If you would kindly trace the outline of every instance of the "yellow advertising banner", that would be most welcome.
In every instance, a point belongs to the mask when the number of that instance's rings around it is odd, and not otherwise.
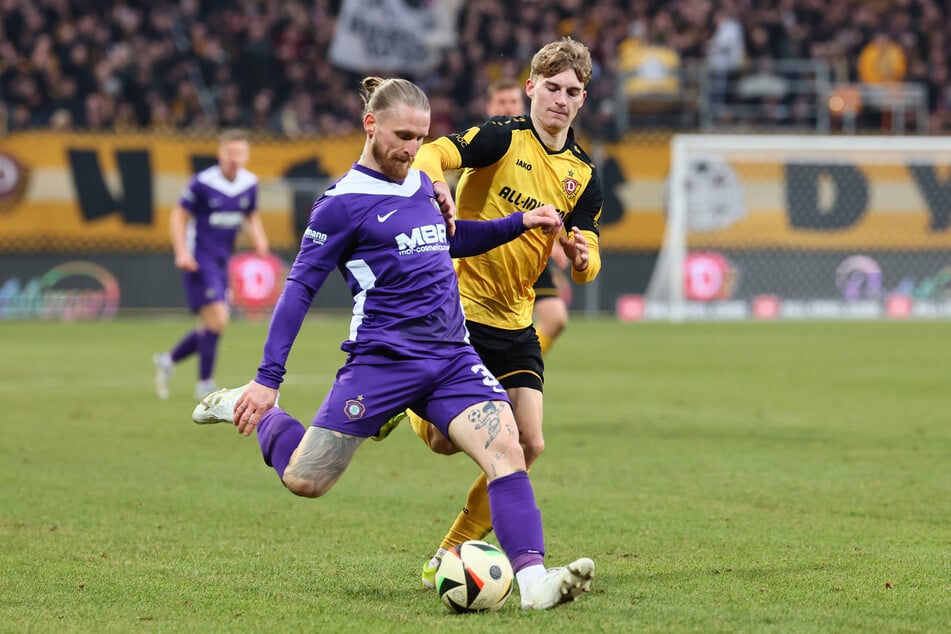
[[[193,173],[216,160],[217,138],[195,139],[180,137],[114,134],[106,135],[31,132],[14,134],[0,140],[0,252],[134,252],[170,250],[168,215]],[[307,210],[329,181],[347,170],[362,150],[362,137],[300,141],[254,141],[249,168],[260,177],[259,208],[274,249],[297,249],[301,232],[294,227],[294,203],[305,199]]]
[[[168,216],[192,173],[214,162],[218,139],[126,134],[76,134],[39,131],[13,134],[0,140],[0,253],[155,252],[170,250]],[[945,249],[951,247],[951,179],[942,165],[783,165],[778,159],[763,163],[734,163],[689,174],[691,218],[700,218],[687,234],[690,248],[859,250],[864,249]],[[670,162],[668,134],[633,134],[615,143],[583,142],[598,167],[605,193],[601,241],[604,251],[656,251],[664,240]],[[313,199],[352,165],[362,149],[362,134],[342,138],[254,141],[249,169],[260,177],[259,208],[274,249],[295,251]]]

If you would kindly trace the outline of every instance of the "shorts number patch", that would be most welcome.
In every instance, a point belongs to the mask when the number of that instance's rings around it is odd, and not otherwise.
[[[475,374],[479,374],[483,377],[482,381],[485,386],[492,388],[493,391],[499,393],[504,393],[504,389],[500,384],[498,380],[487,367],[481,364],[470,366],[470,370]]]

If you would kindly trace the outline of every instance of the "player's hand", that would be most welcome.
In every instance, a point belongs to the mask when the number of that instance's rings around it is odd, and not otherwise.
[[[448,236],[453,236],[455,231],[455,227],[456,207],[448,184],[442,181],[434,182],[434,192],[442,214],[447,226],[447,232]]]
[[[186,272],[194,272],[199,270],[199,265],[193,256],[189,253],[185,253],[181,254],[176,254],[175,259],[175,267]]]
[[[264,386],[252,380],[236,402],[235,409],[234,423],[239,432],[247,436],[253,433],[262,416],[275,405],[279,390]]]
[[[573,268],[580,272],[587,269],[589,256],[588,247],[586,240],[578,227],[574,226],[571,230],[567,237],[560,237],[559,241],[566,255],[571,262]]]
[[[523,213],[523,224],[528,229],[532,229],[537,227],[541,227],[544,233],[551,235],[559,232],[563,225],[561,218],[557,213],[552,204],[547,204]]]

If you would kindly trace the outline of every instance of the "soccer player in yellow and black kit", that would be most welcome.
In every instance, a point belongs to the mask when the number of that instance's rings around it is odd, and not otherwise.
[[[568,322],[567,302],[563,296],[562,287],[570,284],[563,272],[570,264],[559,242],[553,241],[552,250],[547,265],[533,285],[535,296],[533,311],[533,323],[543,356],[550,350],[554,342],[564,330]],[[515,78],[503,78],[492,83],[487,91],[486,115],[491,118],[497,116],[510,117],[521,116],[524,112],[524,98],[525,90],[523,84]]]
[[[490,219],[552,203],[570,229],[558,239],[570,262],[572,279],[579,284],[593,281],[601,268],[598,239],[603,194],[594,164],[576,142],[571,125],[586,98],[585,86],[591,78],[592,64],[587,46],[568,38],[545,45],[533,57],[525,91],[531,102],[529,116],[495,117],[464,132],[441,137],[419,149],[414,165],[433,179],[438,202],[462,219]],[[455,260],[470,340],[486,365],[505,388],[513,406],[526,463],[529,467],[543,450],[543,365],[541,348],[532,323],[533,287],[546,265],[555,238],[532,232],[483,255]],[[432,559],[423,568],[422,583],[433,588],[436,568],[445,550],[468,539],[482,539],[492,528],[485,477],[480,475],[471,488],[465,506]],[[456,449],[436,428],[409,412],[414,431],[437,453],[453,453]],[[454,202],[443,171],[463,168]]]

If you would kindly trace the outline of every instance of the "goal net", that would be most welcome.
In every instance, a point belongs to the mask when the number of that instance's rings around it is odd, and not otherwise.
[[[637,318],[670,320],[699,319],[850,319],[951,317],[951,137],[908,137],[676,135],[672,140],[665,237],[650,284],[637,312]]]

